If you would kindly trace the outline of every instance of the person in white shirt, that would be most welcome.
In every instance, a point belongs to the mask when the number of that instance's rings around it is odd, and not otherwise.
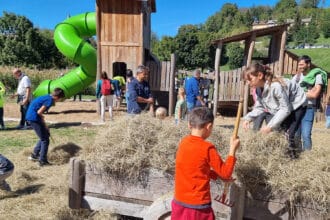
[[[304,55],[299,58],[298,64],[298,68],[299,72],[292,79],[292,81],[298,83],[302,87],[304,86],[304,82],[308,76],[313,76],[314,80],[313,79],[314,84],[306,84],[305,88],[306,90],[307,103],[307,107],[306,112],[302,120],[300,128],[297,133],[298,139],[301,135],[302,143],[302,149],[303,151],[312,149],[312,132],[314,117],[315,112],[318,107],[318,102],[322,92],[324,85],[326,85],[326,76],[324,79],[322,76],[322,71],[320,71],[317,68],[311,69],[311,59],[308,55]]]
[[[16,68],[12,71],[14,77],[19,80],[18,81],[18,85],[16,93],[11,96],[11,98],[13,98],[17,97],[17,102],[20,106],[21,117],[19,125],[15,128],[20,129],[28,128],[29,126],[25,119],[26,112],[28,108],[32,98],[31,87],[31,82],[28,76],[23,73],[20,69]]]

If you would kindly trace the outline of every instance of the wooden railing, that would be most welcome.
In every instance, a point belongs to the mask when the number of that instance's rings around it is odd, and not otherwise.
[[[227,71],[220,71],[220,80],[219,97],[218,101],[239,101],[241,88],[240,89],[243,71],[243,67],[238,69]]]

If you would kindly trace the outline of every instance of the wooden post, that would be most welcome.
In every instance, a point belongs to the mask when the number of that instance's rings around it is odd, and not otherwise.
[[[213,102],[214,104],[213,113],[214,117],[216,117],[218,106],[219,87],[219,82],[220,64],[221,52],[223,44],[222,42],[219,42],[217,46],[216,52],[215,63],[215,73],[214,90]]]
[[[251,65],[253,52],[255,43],[256,36],[255,32],[254,32],[251,37],[251,41],[250,39],[248,54],[246,64],[247,67]],[[243,111],[243,115],[246,115],[247,113],[248,105],[249,89],[249,85],[246,83],[244,87],[244,102]]]
[[[82,193],[84,186],[84,166],[81,162],[81,161],[73,157],[70,161],[71,170],[72,174],[70,181],[69,196],[69,207],[73,209],[77,209],[81,208],[82,197]]]
[[[169,104],[168,115],[171,116],[173,115],[174,107],[175,104],[174,103],[176,99],[175,98],[175,54],[171,54],[170,78],[169,89]]]
[[[283,74],[284,66],[284,57],[285,47],[287,32],[286,30],[283,30],[281,38],[280,48],[279,61],[279,75],[281,75],[281,77],[284,73]]]
[[[100,28],[101,20],[101,13],[99,8],[100,2],[100,0],[97,0],[96,3],[96,25],[97,41],[97,66],[96,81],[96,85],[100,78],[100,74],[102,70],[102,66],[101,45],[100,39],[101,33],[101,26]],[[98,115],[102,114],[101,113],[100,101],[97,98],[96,103],[97,116]]]

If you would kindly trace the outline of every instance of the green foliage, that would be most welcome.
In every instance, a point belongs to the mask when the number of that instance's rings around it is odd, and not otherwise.
[[[325,70],[329,72],[330,72],[329,52],[329,49],[327,48],[317,48],[313,49],[301,49],[289,50],[292,52],[298,55],[299,56],[303,55],[307,55],[311,57],[313,63]]]
[[[192,68],[192,69],[196,67],[196,58],[192,56],[195,46],[199,43],[197,33],[200,29],[195,25],[184,25],[186,26],[181,26],[175,39],[176,45],[176,52],[178,56],[177,65],[181,68],[187,67]]]
[[[230,69],[236,69],[242,66],[243,62],[244,54],[244,49],[240,47],[240,44],[238,43],[232,43],[227,46],[227,54],[229,58],[228,64]]]
[[[298,8],[295,0],[281,0],[275,5],[273,13],[273,18],[277,19],[279,23],[285,23],[287,18],[294,18],[297,13]]]
[[[152,44],[152,53],[156,55],[160,61],[169,61],[170,59],[171,54],[175,52],[175,42],[174,38],[168,36],[164,36],[160,41],[154,41]]]
[[[272,15],[272,8],[271,8],[267,6],[255,6],[249,9],[249,10],[252,17],[255,21],[266,21],[270,19],[271,19]]]
[[[6,88],[6,92],[9,93],[13,92],[17,88],[18,82],[12,75],[11,73],[0,73],[0,81],[4,84]]]
[[[4,12],[2,17],[0,19],[0,64],[2,65],[21,66],[43,68],[54,68],[52,67],[63,68],[69,64],[64,56],[60,54],[56,47],[52,38],[53,34],[51,30],[41,30],[34,28],[32,22],[25,17],[10,13]]]
[[[326,9],[324,9],[321,14],[320,25],[320,29],[323,34],[324,38],[330,38],[330,8]]]
[[[304,8],[317,8],[317,7],[320,2],[320,0],[300,0],[300,6]]]

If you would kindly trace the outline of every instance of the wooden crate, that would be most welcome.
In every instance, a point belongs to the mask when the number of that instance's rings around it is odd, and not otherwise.
[[[83,208],[94,210],[108,210],[114,213],[127,216],[131,216],[151,220],[170,219],[171,207],[171,202],[173,198],[173,185],[174,181],[172,175],[165,175],[161,172],[155,169],[150,170],[145,182],[141,182],[134,184],[119,180],[110,176],[106,176],[93,167],[91,164],[87,164],[83,161],[74,158],[70,160],[71,172],[69,195],[69,207],[74,209]],[[228,195],[231,201],[235,201],[234,207],[227,207],[214,200],[214,197],[221,194],[223,190],[221,182],[211,182],[212,206],[217,220],[234,220],[243,218],[244,202],[244,194],[245,190],[238,184],[233,184]]]

